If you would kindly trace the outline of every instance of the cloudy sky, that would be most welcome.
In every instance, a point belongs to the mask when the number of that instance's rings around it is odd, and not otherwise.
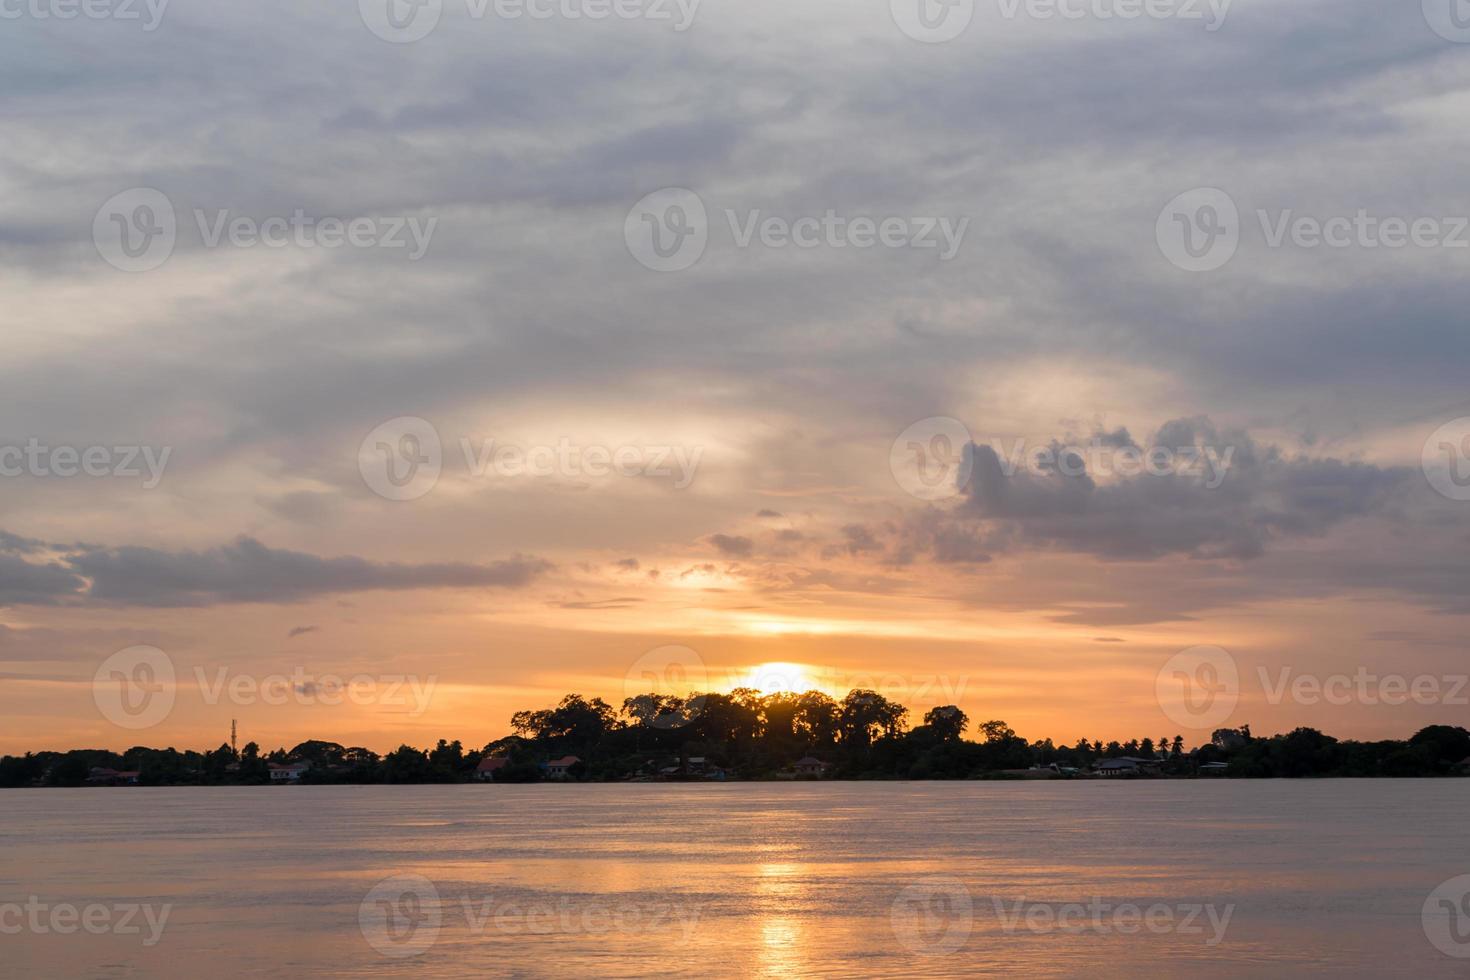
[[[1037,739],[1202,737],[1218,722],[1276,731],[1307,723],[1345,737],[1402,737],[1428,722],[1464,723],[1470,580],[1470,189],[1465,182],[1470,36],[1449,5],[1273,0],[1162,3],[1142,15],[1125,0],[936,1],[598,0],[220,4],[99,1],[86,17],[53,0],[6,4],[0,32],[0,327],[0,751],[141,744],[218,745],[238,717],[242,736],[275,747],[315,736],[382,749],[448,736],[476,746],[507,733],[508,715],[576,691],[613,700],[659,685],[875,687],[919,710],[950,701]],[[132,728],[106,706],[114,676],[168,690],[169,710]],[[1160,694],[1178,676],[1216,682],[1229,714],[1198,718]],[[1363,677],[1344,698],[1281,693],[1281,678]],[[1383,696],[1382,677],[1420,683],[1420,697]],[[279,705],[251,692],[288,677]],[[312,697],[357,677],[355,697]]]

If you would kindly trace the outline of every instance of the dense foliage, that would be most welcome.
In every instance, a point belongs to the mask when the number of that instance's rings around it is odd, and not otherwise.
[[[1059,774],[1084,773],[1104,759],[1150,759],[1149,775],[1191,776],[1210,771],[1233,777],[1434,776],[1461,773],[1470,754],[1470,733],[1461,727],[1430,726],[1406,741],[1343,742],[1308,727],[1268,738],[1252,737],[1249,728],[1218,730],[1210,743],[1187,751],[1181,736],[1123,741],[1081,740],[1072,746],[1026,741],[1001,720],[978,724],[975,740],[966,739],[969,717],[953,705],[930,710],[911,728],[909,710],[873,691],[854,690],[839,702],[819,692],[762,694],[748,688],[728,693],[679,698],[652,694],[627,699],[619,710],[600,699],[569,695],[550,708],[515,713],[510,736],[468,752],[458,740],[423,750],[404,745],[385,756],[360,748],[315,740],[264,755],[253,741],[237,754],[227,745],[205,752],[136,747],[121,754],[99,749],[0,757],[0,786],[76,786],[96,782],[99,769],[135,772],[141,785],[243,785],[271,783],[271,764],[308,763],[302,783],[451,783],[472,780],[482,758],[505,757],[506,763],[494,773],[496,782],[530,782],[545,778],[547,761],[575,755],[569,777],[586,780],[642,778],[772,778],[791,775],[798,759],[815,758],[826,764],[822,774],[837,778],[954,779],[1016,775],[1033,767],[1055,766]]]

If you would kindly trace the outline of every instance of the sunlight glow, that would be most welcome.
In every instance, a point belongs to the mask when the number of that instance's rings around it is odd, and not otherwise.
[[[800,664],[785,662],[769,662],[754,667],[743,677],[738,680],[734,686],[752,688],[766,695],[782,692],[791,693],[801,693],[817,686],[807,668]]]

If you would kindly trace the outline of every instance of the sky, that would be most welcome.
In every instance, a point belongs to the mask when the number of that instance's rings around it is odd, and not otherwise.
[[[455,737],[476,748],[509,732],[509,715],[578,692],[613,702],[646,691],[871,687],[922,712],[950,702],[1034,739],[1208,738],[1211,728],[1249,723],[1257,734],[1310,725],[1345,738],[1403,737],[1429,723],[1465,724],[1470,573],[1469,213],[1470,31],[1449,5],[1272,0],[1132,6],[1125,0],[683,1],[215,3],[18,0],[0,6],[0,406],[0,751],[223,743],[231,725],[269,749],[316,737],[379,750]]]

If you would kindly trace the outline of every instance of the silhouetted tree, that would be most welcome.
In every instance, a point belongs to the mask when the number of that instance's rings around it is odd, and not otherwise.
[[[895,736],[901,731],[908,709],[871,690],[853,690],[842,700],[838,714],[837,727],[840,740],[847,746],[864,747],[870,744],[874,738],[881,736]]]
[[[924,715],[924,724],[932,730],[942,740],[957,740],[961,738],[969,722],[968,716],[956,706],[949,705],[933,708]]]

